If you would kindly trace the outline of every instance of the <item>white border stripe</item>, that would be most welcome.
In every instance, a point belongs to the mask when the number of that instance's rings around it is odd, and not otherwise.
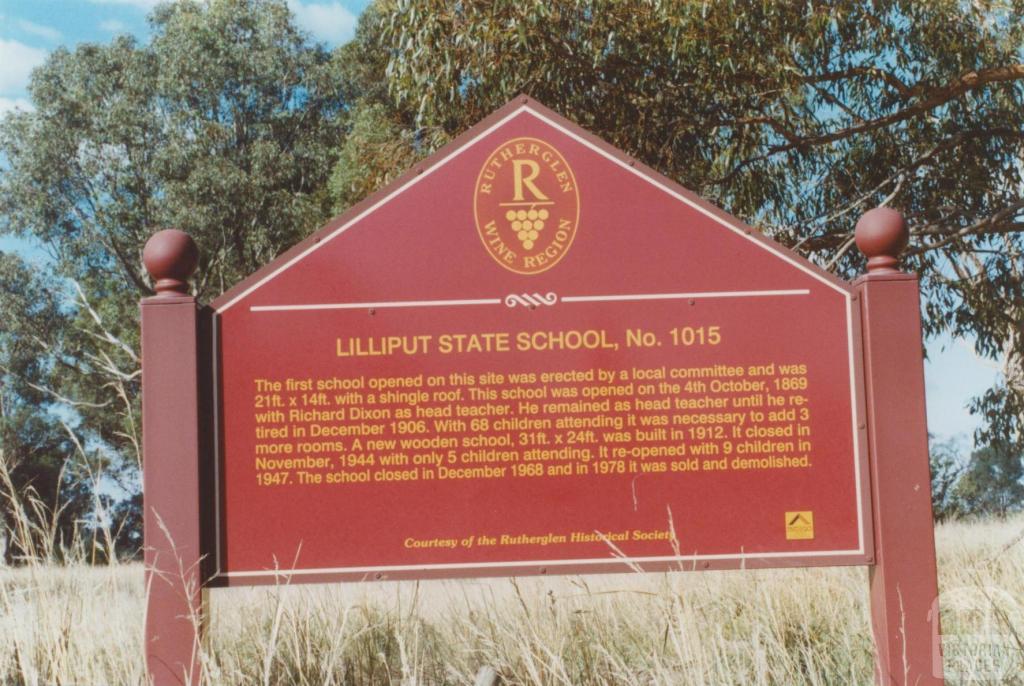
[[[221,557],[221,499],[220,479],[222,455],[220,435],[222,416],[220,411],[221,397],[220,391],[219,328],[220,324],[218,316],[214,315],[211,319],[211,366],[212,380],[213,444],[214,464],[213,471],[214,493],[215,543],[215,561],[216,575],[220,575],[222,570]]]
[[[351,303],[328,303],[316,304],[251,306],[249,311],[256,312],[337,310],[362,309],[436,307],[491,305],[501,305],[504,299],[489,299],[438,300],[416,301],[394,301]],[[628,301],[729,298],[744,297],[799,296],[810,295],[809,289],[795,289],[793,290],[779,290],[712,292],[637,294],[581,296],[567,296],[559,298],[559,302],[568,303]]]
[[[521,568],[526,566],[620,564],[652,562],[682,562],[706,560],[753,560],[764,559],[863,555],[865,548],[863,498],[860,462],[861,443],[858,422],[861,408],[857,402],[852,308],[855,304],[850,290],[805,265],[799,259],[778,250],[769,242],[760,241],[744,229],[719,216],[542,114],[522,105],[416,176],[218,308],[214,314],[214,319],[257,289],[293,265],[440,168],[501,126],[522,113],[528,113],[669,195],[840,293],[846,298],[850,379],[852,434],[856,488],[859,548],[855,550],[791,552],[651,557],[524,561],[481,563],[306,569],[287,572],[269,570],[220,573],[220,492],[216,494],[217,557],[218,577],[274,577],[302,575],[443,569]],[[713,292],[685,294],[653,294],[610,296],[566,296],[561,302],[587,302],[808,294],[805,289],[796,291]],[[501,303],[500,299],[457,301],[400,301],[393,303],[366,303],[284,306],[253,306],[250,311],[322,309],[347,309]],[[220,334],[215,320],[214,339]],[[220,472],[220,458],[215,473]]]
[[[863,501],[861,479],[861,463],[860,454],[861,438],[859,430],[859,417],[861,409],[857,397],[856,372],[854,344],[854,334],[852,316],[852,309],[855,304],[859,305],[859,301],[854,301],[848,293],[846,300],[847,305],[848,353],[850,374],[851,416],[851,436],[853,444],[855,480],[855,491],[857,500],[858,532],[858,539],[863,550],[864,544],[864,522]]]
[[[745,297],[786,296],[809,295],[810,291],[805,289],[797,290],[775,290],[753,291],[718,292],[671,293],[659,294],[576,296],[568,296],[561,298],[561,302],[588,302],[621,301],[665,300],[678,299],[699,299]]]
[[[479,141],[523,112],[528,110],[527,105],[518,108],[427,169],[387,195],[377,202],[354,217],[318,242],[312,245],[217,309],[217,313],[223,313],[242,299],[311,253],[324,245],[364,218],[392,200],[397,196],[426,178]]]
[[[544,560],[411,565],[298,569],[288,571],[278,570],[229,572],[218,575],[224,578],[267,576],[275,577],[338,573],[354,573],[458,569],[507,568],[560,565],[624,564],[651,562],[695,562],[705,560],[753,560],[783,558],[838,556],[855,556],[864,554],[863,544],[859,550],[778,552],[754,554],[730,554],[675,556],[637,557],[615,557],[586,559]]]
[[[865,555],[864,518],[861,461],[861,440],[858,426],[861,410],[857,396],[853,319],[853,308],[857,303],[849,292],[844,292],[846,300],[846,312],[851,410],[851,433],[855,479],[855,495],[857,512],[858,546],[856,550],[787,552],[753,554],[734,554],[624,558],[617,557],[576,560],[550,560],[479,563],[461,563],[430,565],[405,565],[378,567],[351,567],[304,569],[286,572],[274,571],[251,571],[221,572],[220,499],[219,484],[216,496],[216,555],[218,571],[214,578],[235,578],[297,576],[338,573],[366,573],[373,572],[460,569],[513,568],[552,565],[593,565],[620,562],[624,565],[647,562],[694,562],[704,560],[742,560]],[[642,299],[661,299],[704,296],[728,297],[737,293],[797,295],[808,294],[806,290],[795,291],[723,292],[724,295],[711,292],[692,294],[656,294],[633,296],[568,296],[563,301],[587,302],[600,298],[613,300]],[[215,320],[214,326],[215,350],[214,364],[216,365],[216,339],[219,333],[219,326]],[[215,484],[220,473],[221,461],[219,455],[215,472]],[[466,302],[477,303],[490,301],[473,300],[469,301],[436,301],[441,302]],[[368,307],[367,303],[352,306]],[[219,454],[219,442],[215,448]]]
[[[422,172],[399,187],[368,208],[261,279],[218,308],[217,313],[224,313],[239,301],[342,233],[350,227],[392,200],[405,191],[423,180],[482,139],[520,114],[528,113],[612,162],[623,169],[635,175],[763,249],[773,254],[831,288],[842,293],[849,293],[847,289],[804,265],[799,260],[776,249],[771,244],[758,240],[744,229],[733,224],[636,168],[631,166],[583,137],[571,131],[540,113],[533,110],[527,105],[522,105]]]
[[[470,300],[443,300],[409,301],[376,302],[360,303],[338,303],[294,305],[250,306],[250,312],[282,311],[325,310],[367,309],[426,307],[439,307],[477,305],[493,305],[502,303],[502,299],[474,299]]]
[[[524,106],[528,113],[609,160],[620,167],[644,180],[723,226],[728,228],[757,246],[773,254],[826,285],[843,294],[848,294],[849,290],[803,264],[789,255],[775,249],[771,244],[758,240],[747,231],[735,225],[646,174],[642,171],[624,162],[583,137],[541,114]]]

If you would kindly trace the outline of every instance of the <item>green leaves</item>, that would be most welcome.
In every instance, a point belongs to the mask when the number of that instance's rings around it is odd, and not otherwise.
[[[206,301],[291,246],[339,208],[351,205],[518,94],[526,92],[657,169],[847,278],[862,271],[862,257],[848,247],[853,225],[863,210],[884,202],[905,211],[914,233],[906,262],[922,275],[927,332],[973,337],[982,353],[1003,359],[1006,381],[974,405],[988,422],[979,440],[1019,440],[1024,423],[1024,260],[1022,254],[1024,147],[1024,7],[1020,2],[964,4],[953,0],[807,3],[578,0],[570,3],[378,0],[361,17],[355,41],[328,54],[295,28],[284,0],[188,0],[159,5],[151,17],[154,37],[148,46],[127,38],[55,51],[31,81],[34,113],[11,113],[0,124],[0,232],[29,237],[50,254],[46,275],[0,259],[0,362],[24,380],[4,386],[6,407],[26,408],[6,425],[39,437],[36,445],[68,448],[56,426],[28,410],[62,398],[73,403],[90,443],[132,461],[136,453],[138,376],[137,299],[151,287],[140,263],[141,246],[153,231],[172,225],[192,233],[203,253],[195,292]]]
[[[50,404],[77,421],[83,445],[96,446],[127,468],[138,466],[138,299],[152,291],[139,257],[146,239],[168,225],[188,231],[198,243],[203,256],[195,291],[207,301],[305,236],[329,217],[331,205],[325,186],[346,128],[349,83],[342,64],[296,29],[284,0],[215,0],[161,4],[151,17],[154,36],[149,46],[121,36],[107,45],[82,44],[71,51],[59,48],[34,74],[30,89],[35,111],[7,116],[0,125],[0,156],[8,163],[0,178],[0,233],[24,236],[54,257],[44,265],[55,288],[46,331],[33,333],[31,309],[12,307],[0,333],[0,366],[21,367],[22,383],[6,387],[14,404],[42,403],[35,410],[44,420]],[[18,289],[26,270],[0,269],[0,288]],[[32,348],[38,360],[34,366],[13,354],[35,340],[49,343]],[[56,446],[64,428],[50,422]],[[68,454],[49,456],[59,466]]]
[[[983,354],[1003,358],[1008,377],[1024,376],[1024,353],[1017,333],[1024,328],[1022,158],[1024,154],[1024,4],[882,1],[787,3],[586,0],[574,3],[446,3],[439,0],[408,0],[391,7],[381,22],[382,51],[392,55],[385,70],[398,110],[413,113],[416,128],[458,134],[521,91],[527,93],[814,260],[850,279],[863,271],[863,258],[848,246],[857,217],[882,202],[898,208],[908,217],[913,236],[906,263],[920,273],[926,302],[926,331],[973,338]],[[1002,428],[1020,441],[1024,417],[1018,410]],[[1024,398],[1024,385],[1009,383],[1007,393]]]

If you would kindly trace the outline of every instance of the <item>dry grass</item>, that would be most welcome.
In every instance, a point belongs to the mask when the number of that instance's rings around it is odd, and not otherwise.
[[[210,684],[471,684],[479,667],[490,664],[509,684],[872,684],[872,656],[864,569],[840,568],[500,580],[287,587],[220,590],[212,594],[213,621],[205,665]],[[144,597],[141,565],[59,567],[38,564],[0,571],[0,679],[5,684],[144,684],[141,642]],[[943,630],[963,641],[947,659],[951,683],[1024,683],[1024,647],[1015,641],[1024,636],[1024,517],[1003,521],[946,524],[938,529],[940,581],[947,602],[943,612]],[[1004,672],[997,673],[986,661],[987,653],[967,649],[980,643],[1000,643]]]

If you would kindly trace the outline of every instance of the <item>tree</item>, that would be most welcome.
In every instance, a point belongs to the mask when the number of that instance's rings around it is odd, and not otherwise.
[[[71,51],[59,48],[32,75],[30,93],[35,111],[10,113],[0,125],[0,158],[7,160],[0,178],[0,233],[26,237],[48,255],[40,266],[51,274],[45,286],[7,256],[0,271],[0,289],[21,298],[4,302],[4,326],[0,333],[0,358],[5,404],[5,460],[11,460],[9,445],[26,446],[19,469],[35,468],[47,474],[46,499],[60,489],[57,474],[77,449],[56,417],[74,418],[75,437],[84,452],[105,454],[136,475],[139,462],[139,409],[138,298],[153,293],[139,255],[149,235],[166,226],[182,227],[196,239],[203,255],[195,294],[206,301],[306,235],[330,215],[330,199],[325,185],[346,127],[345,82],[330,54],[296,29],[284,0],[214,0],[160,5],[151,16],[153,42],[144,46],[123,35],[107,45],[84,44]],[[9,444],[7,437],[33,435]]]
[[[439,0],[378,1],[362,16],[355,41],[330,54],[297,30],[283,0],[184,0],[155,9],[149,46],[121,36],[110,43],[57,51],[34,73],[30,90],[35,112],[7,114],[0,126],[0,233],[29,237],[48,257],[33,268],[6,257],[0,267],[5,326],[0,331],[5,464],[13,464],[49,498],[61,491],[106,507],[94,493],[79,493],[59,474],[73,454],[87,455],[78,463],[104,466],[132,494],[131,478],[139,463],[137,299],[151,290],[139,256],[146,238],[159,228],[176,225],[195,236],[203,255],[194,292],[206,301],[307,235],[337,208],[353,203],[520,92],[526,92],[835,272],[849,278],[863,268],[852,242],[853,223],[862,210],[881,203],[902,208],[914,231],[908,261],[923,277],[926,331],[973,337],[981,354],[1004,359],[1004,382],[974,402],[988,422],[979,440],[1019,446],[1024,415],[1024,284],[1021,181],[1024,2],[963,4],[952,0],[809,3],[696,2],[446,3]]]
[[[329,185],[329,190],[338,211],[355,203],[411,166],[418,158],[417,148],[423,148],[415,127],[415,114],[405,108],[397,107],[389,92],[387,75],[388,53],[382,49],[382,7],[372,3],[360,18],[354,40],[338,49],[336,55],[346,86],[346,94],[350,102],[350,131],[341,147]]]
[[[973,338],[979,354],[1003,360],[1005,382],[975,401],[974,407],[988,422],[977,439],[1021,441],[1024,418],[1024,236],[1021,159],[1024,139],[1024,66],[1021,62],[1024,3],[889,0],[822,3],[685,2],[449,3],[438,0],[379,3],[380,20],[363,37],[379,41],[375,54],[391,56],[379,76],[391,86],[390,122],[412,117],[413,123],[395,131],[391,142],[425,155],[521,91],[529,94],[832,271],[849,278],[863,271],[862,257],[853,247],[853,224],[864,210],[883,203],[902,209],[913,231],[906,262],[921,275],[926,334]],[[345,148],[381,147],[381,127],[365,127],[346,139]],[[404,159],[385,156],[360,173],[361,178],[385,179]],[[338,201],[347,205],[359,197],[339,192]]]
[[[933,436],[929,435],[929,451],[931,479],[931,495],[933,518],[940,522],[962,514],[962,508],[958,490],[965,469],[956,438],[938,442]]]
[[[962,512],[966,514],[992,514],[1005,515],[1008,511],[1019,510],[1024,504],[1024,464],[1020,453],[1014,451],[1013,447],[1005,444],[994,444],[973,452],[966,470],[956,487],[956,497],[960,501]]]
[[[58,495],[79,483],[65,467],[64,457],[73,451],[66,434],[60,430],[59,417],[38,410],[54,398],[44,389],[64,359],[62,330],[64,323],[56,288],[15,257],[0,254],[0,320],[5,324],[0,333],[0,504],[0,559],[9,562],[16,559],[53,557],[44,529],[66,539],[73,536],[74,522],[81,514],[88,499],[70,497],[70,507],[61,508]],[[38,348],[44,345],[56,353],[48,358],[38,355]]]

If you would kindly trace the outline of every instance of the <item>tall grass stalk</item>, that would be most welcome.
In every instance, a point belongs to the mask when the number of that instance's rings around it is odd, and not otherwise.
[[[873,684],[873,648],[870,635],[866,569],[859,568],[644,574],[404,583],[391,582],[228,589],[212,591],[210,632],[201,657],[205,683],[213,685],[306,686],[365,684],[471,684],[482,666],[491,666],[506,684],[747,685],[806,684]],[[23,509],[16,531],[25,565],[0,570],[0,684],[145,684],[142,641],[145,594],[142,565],[135,563],[87,564],[93,542],[76,541],[57,554],[46,538],[54,508],[12,491],[9,476],[0,471],[3,498]],[[950,684],[1024,683],[1024,516],[1017,519],[946,523],[937,529],[944,631],[961,641],[947,657]],[[999,670],[993,666],[992,645],[996,646]]]

